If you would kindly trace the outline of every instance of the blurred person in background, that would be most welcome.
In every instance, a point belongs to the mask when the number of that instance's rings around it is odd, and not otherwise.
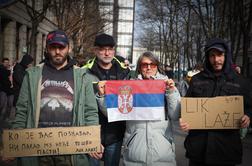
[[[14,101],[13,103],[15,107],[19,94],[20,90],[25,73],[26,69],[32,66],[33,60],[33,59],[29,54],[25,54],[24,56],[23,54],[22,61],[21,59],[20,63],[16,63],[15,67],[14,65],[13,74],[13,87],[14,97]]]
[[[1,110],[0,119],[4,120],[8,120],[11,108],[13,105],[13,97],[12,80],[12,74],[10,62],[9,58],[4,58],[2,59],[2,63],[0,66],[0,108]]]

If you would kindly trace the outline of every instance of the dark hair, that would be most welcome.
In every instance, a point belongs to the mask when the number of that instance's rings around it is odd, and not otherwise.
[[[159,61],[158,57],[153,54],[152,52],[148,51],[146,52],[144,52],[138,59],[137,64],[136,71],[139,75],[141,72],[140,68],[141,70],[140,64],[141,66],[141,62],[145,57],[150,59],[152,62],[156,64],[158,68],[158,72],[162,73],[163,75],[163,69],[162,71],[161,63]]]
[[[99,47],[103,47],[108,46],[113,47],[115,46],[115,42],[113,36],[103,33],[98,35],[95,37],[94,47],[95,46]]]
[[[9,61],[9,58],[4,57],[2,60],[2,62],[7,61]]]

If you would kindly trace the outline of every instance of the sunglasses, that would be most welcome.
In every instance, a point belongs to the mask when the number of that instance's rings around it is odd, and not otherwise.
[[[157,64],[149,63],[143,63],[139,66],[141,66],[141,68],[148,68],[150,66],[151,69],[153,69],[157,67]]]

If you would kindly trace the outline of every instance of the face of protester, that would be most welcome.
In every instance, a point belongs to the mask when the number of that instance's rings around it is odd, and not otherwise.
[[[113,59],[115,52],[114,47],[109,46],[106,46],[102,47],[96,47],[95,49],[95,53],[97,57],[99,65],[104,68],[110,68],[112,66],[111,62]]]
[[[224,65],[225,61],[225,54],[222,52],[216,49],[211,49],[209,52],[209,61],[212,67],[215,72],[220,72],[222,69]]]
[[[69,48],[68,44],[67,46],[65,46],[54,44],[47,46],[48,56],[50,62],[55,68],[59,70],[60,69],[67,65],[67,57],[69,52]]]
[[[144,79],[151,79],[151,76],[155,76],[158,70],[157,64],[153,62],[148,58],[147,57],[143,57],[143,58],[140,63],[140,71]]]
[[[7,69],[9,69],[10,65],[10,64],[9,60],[4,60],[2,64],[3,64],[3,66]]]

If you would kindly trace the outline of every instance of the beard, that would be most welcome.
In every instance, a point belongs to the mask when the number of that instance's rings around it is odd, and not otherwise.
[[[100,62],[104,64],[110,64],[112,62],[113,58],[114,57],[109,57],[111,58],[103,58],[99,59]]]
[[[55,66],[60,66],[64,64],[67,60],[67,55],[62,56],[64,55],[60,55],[54,56],[54,57],[49,55],[49,59],[51,64]]]

